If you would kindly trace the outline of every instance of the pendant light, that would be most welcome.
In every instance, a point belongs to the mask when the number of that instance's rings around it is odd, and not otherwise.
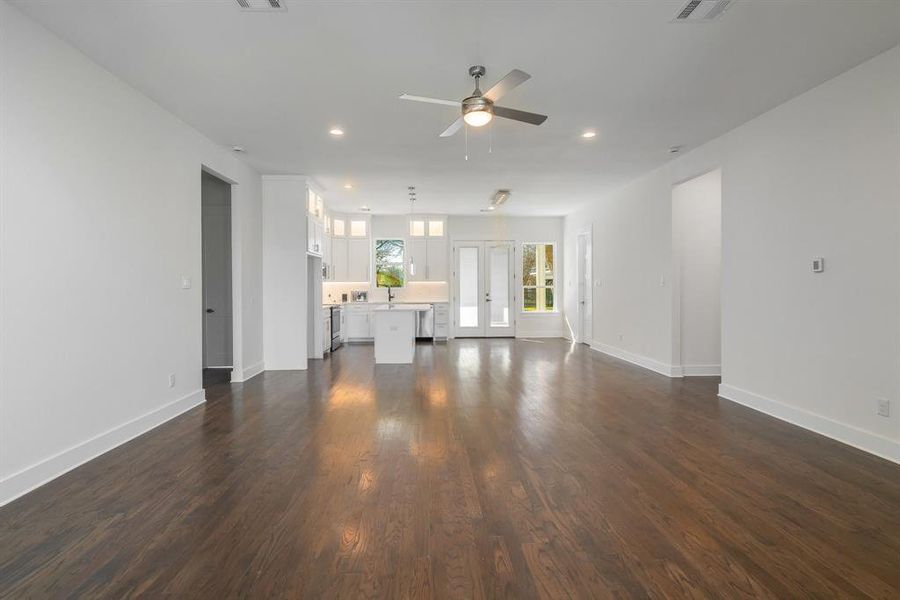
[[[414,205],[416,198],[415,186],[409,186],[408,188],[410,200],[410,215],[408,221],[411,225],[413,217],[414,211]],[[410,253],[409,268],[409,272],[410,276],[415,276],[416,273],[416,269],[412,253]]]

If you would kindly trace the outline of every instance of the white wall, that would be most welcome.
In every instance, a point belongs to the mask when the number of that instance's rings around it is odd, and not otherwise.
[[[563,240],[563,217],[506,217],[502,216],[451,216],[447,219],[451,242],[458,240],[509,240],[515,242],[515,269],[517,286],[522,280],[522,244],[528,242],[543,242],[556,244],[557,262],[556,269],[558,280],[556,288],[557,302],[560,307],[558,312],[541,314],[525,313],[521,310],[522,296],[521,290],[516,289],[516,337],[561,337],[567,334],[562,308],[564,304],[567,289],[565,285],[564,269],[566,263],[564,259],[565,251]]]
[[[721,170],[715,170],[675,186],[672,191],[673,263],[675,267],[673,281],[673,364],[680,367],[684,375],[720,375],[721,336]]]
[[[900,46],[884,53],[675,160],[566,218],[566,239],[574,242],[574,235],[589,222],[594,226],[594,276],[603,286],[594,288],[594,335],[597,346],[664,370],[672,366],[671,227],[671,185],[716,168],[722,168],[722,395],[900,462],[900,204]],[[875,415],[878,397],[891,399],[894,410],[890,419]],[[823,255],[828,269],[822,274],[811,273],[810,260]]]
[[[233,189],[235,317],[241,327],[235,339],[236,361],[242,368],[262,361],[261,337],[260,182],[256,172],[8,5],[0,2],[0,303],[0,504],[203,401],[201,382],[202,343],[200,170],[204,166],[237,184]],[[193,279],[193,287],[182,290],[182,275]],[[167,385],[170,372],[176,375],[175,386]]]
[[[263,179],[263,230],[264,348],[266,370],[302,370],[307,368],[308,350],[307,333],[308,329],[307,234],[307,178],[300,176],[265,175]]]

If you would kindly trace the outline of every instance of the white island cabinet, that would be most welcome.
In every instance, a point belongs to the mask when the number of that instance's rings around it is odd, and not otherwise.
[[[374,325],[375,360],[376,364],[409,364],[413,362],[415,351],[415,335],[417,311],[430,310],[431,306],[427,304],[399,304],[395,305],[382,305],[373,309]]]

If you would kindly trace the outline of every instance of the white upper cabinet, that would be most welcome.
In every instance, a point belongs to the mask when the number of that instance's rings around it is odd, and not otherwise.
[[[410,217],[409,224],[409,234],[411,238],[420,237],[425,237],[426,233],[426,222],[424,218]]]
[[[429,217],[427,223],[427,231],[428,237],[444,237],[445,231],[446,217]]]
[[[345,238],[340,238],[336,237],[332,239],[330,268],[331,274],[330,280],[343,282],[344,281],[350,281],[348,272],[349,260],[349,240]]]
[[[417,237],[411,237],[408,246],[408,252],[407,279],[410,281],[427,281],[427,266],[428,262],[427,255],[427,246],[426,239]]]
[[[407,267],[407,276],[409,281],[448,281],[448,268],[449,256],[445,225],[446,217],[424,216],[414,215],[409,218],[409,237]]]
[[[368,219],[358,219],[350,218],[350,237],[368,237]]]
[[[410,215],[409,220],[409,234],[410,238],[423,237],[444,237],[446,228],[446,216],[422,215]]]
[[[322,223],[312,219],[308,219],[307,222],[308,247],[307,248],[308,252],[320,255],[323,253],[324,243],[324,229]]]
[[[355,282],[370,282],[370,240],[366,238],[364,239],[349,239],[348,266],[348,281]]]
[[[307,241],[308,239],[307,251],[314,254],[322,255],[324,251],[326,234],[325,227],[325,200],[307,184],[306,193],[307,223]]]
[[[448,268],[449,258],[448,245],[445,237],[429,237],[426,242],[427,248],[427,260],[425,276],[427,281],[448,281]]]
[[[370,281],[371,251],[371,240],[370,236],[371,222],[369,215],[346,214],[334,213],[327,215],[324,226],[328,226],[331,232],[330,240],[329,257],[326,269],[328,273],[327,280],[342,282],[366,282]]]

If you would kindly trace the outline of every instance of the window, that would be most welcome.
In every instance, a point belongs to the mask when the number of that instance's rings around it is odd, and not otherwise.
[[[400,239],[382,239],[376,240],[375,249],[376,283],[377,287],[403,287],[405,282],[405,273],[404,269],[405,257],[405,241]]]
[[[333,235],[338,236],[345,236],[345,222],[343,219],[339,219],[335,218],[333,221]]]
[[[523,311],[528,312],[552,312],[556,311],[555,300],[555,276],[554,245],[550,243],[525,243],[523,247],[523,268],[522,272],[523,286]]]

